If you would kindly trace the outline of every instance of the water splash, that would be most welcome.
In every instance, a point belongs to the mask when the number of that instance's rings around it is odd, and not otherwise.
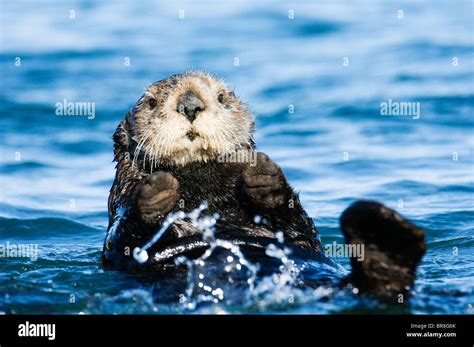
[[[185,264],[188,270],[188,278],[187,289],[180,297],[180,302],[186,309],[193,310],[200,304],[205,303],[212,303],[216,304],[222,302],[230,304],[249,300],[248,295],[253,292],[257,278],[258,266],[249,262],[245,257],[238,246],[229,241],[216,238],[215,233],[215,225],[218,215],[211,218],[204,216],[196,220],[196,225],[200,227],[203,233],[203,238],[210,246],[203,255],[197,259],[191,261],[185,257],[180,257],[175,260],[175,264],[180,265]]]
[[[282,301],[287,299],[291,303],[294,297],[293,288],[298,282],[300,267],[290,258],[291,250],[284,245],[284,235],[281,231],[275,234],[278,243],[268,245],[265,252],[268,257],[273,258],[281,262],[280,268],[270,276],[258,277],[259,265],[252,263],[246,259],[239,246],[229,241],[220,239],[215,236],[215,223],[211,225],[205,220],[209,217],[203,217],[204,221],[200,224],[205,226],[203,233],[203,239],[211,245],[202,256],[194,260],[190,260],[185,257],[180,257],[175,260],[175,264],[186,266],[188,271],[186,291],[180,295],[180,302],[186,310],[194,310],[199,306],[206,304],[214,304],[252,306],[264,296],[272,300],[276,299]],[[255,220],[261,220],[260,216],[256,216]]]
[[[202,235],[204,241],[209,244],[209,248],[198,259],[189,259],[184,256],[179,257],[174,260],[176,266],[185,266],[187,271],[185,289],[179,296],[179,304],[185,311],[193,311],[211,305],[213,312],[220,312],[233,305],[251,308],[257,305],[263,310],[270,306],[294,304],[296,300],[304,301],[308,294],[302,288],[304,284],[300,274],[305,267],[305,263],[297,263],[291,257],[291,250],[285,245],[284,232],[275,232],[276,241],[265,248],[265,255],[281,264],[269,275],[259,275],[260,265],[248,261],[239,246],[227,240],[216,238],[215,228],[219,214],[203,215],[203,211],[208,208],[207,202],[203,202],[198,208],[188,213],[180,211],[169,215],[162,226],[150,240],[141,248],[135,248],[133,254],[136,261],[142,264],[148,259],[148,249],[158,242],[173,223],[186,218]],[[320,288],[313,293],[317,297],[329,294],[327,290]],[[259,216],[255,216],[254,221],[259,224],[265,221]]]
[[[203,202],[198,208],[189,213],[187,213],[180,211],[170,214],[163,223],[161,227],[148,243],[147,243],[142,247],[136,247],[133,251],[133,256],[136,261],[141,264],[145,263],[149,257],[147,250],[160,240],[165,233],[174,222],[188,218],[190,219],[192,224],[199,230],[204,231],[208,228],[213,227],[217,221],[218,215],[214,216],[215,218],[210,219],[208,218],[199,218],[200,214],[209,207],[207,202]]]

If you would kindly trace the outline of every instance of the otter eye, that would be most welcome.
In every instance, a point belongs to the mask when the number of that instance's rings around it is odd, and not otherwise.
[[[157,103],[156,99],[149,99],[148,103],[150,108],[150,109],[154,109],[157,105]]]
[[[225,94],[221,93],[218,95],[218,99],[219,103],[223,103],[224,101],[224,95]]]

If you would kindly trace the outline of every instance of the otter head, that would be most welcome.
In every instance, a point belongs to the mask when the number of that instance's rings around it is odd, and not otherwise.
[[[152,169],[160,164],[177,165],[183,165],[197,161],[204,162],[215,159],[220,155],[243,149],[250,149],[254,147],[252,136],[254,129],[254,117],[244,104],[223,82],[208,74],[200,72],[188,72],[183,74],[173,76],[150,85],[127,116],[125,127],[127,134],[127,149],[134,163],[141,162]]]

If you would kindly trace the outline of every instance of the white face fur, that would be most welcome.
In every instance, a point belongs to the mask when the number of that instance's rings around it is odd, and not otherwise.
[[[219,155],[253,147],[252,135],[254,128],[254,121],[253,116],[247,108],[223,82],[210,75],[200,72],[189,72],[181,75],[177,75],[150,85],[143,96],[137,103],[133,111],[127,118],[133,139],[136,145],[132,150],[134,162],[139,155],[153,167],[163,163],[175,165],[184,165],[194,161],[206,162],[217,158]],[[180,106],[184,95],[190,92],[194,93],[202,107],[191,121]]]

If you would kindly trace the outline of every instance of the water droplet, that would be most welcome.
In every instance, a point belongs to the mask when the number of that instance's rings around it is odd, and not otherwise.
[[[285,243],[284,242],[284,236],[283,232],[280,231],[275,234],[275,235],[277,239],[277,241],[281,244]]]
[[[133,252],[134,259],[139,263],[141,264],[145,263],[148,259],[148,253],[144,250],[143,250],[138,247],[136,247]]]

